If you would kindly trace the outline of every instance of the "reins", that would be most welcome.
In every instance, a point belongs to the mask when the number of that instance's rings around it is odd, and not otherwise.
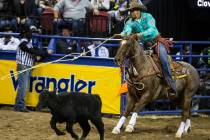
[[[136,54],[130,57],[126,56],[124,57],[127,58],[130,64],[128,67],[128,69],[130,68],[132,69],[132,73],[135,75],[136,72],[138,77],[137,78],[138,81],[137,82],[133,81],[131,75],[130,77],[130,72],[131,71],[127,70],[126,71],[128,75],[125,79],[128,84],[133,87],[137,90],[140,91],[144,90],[145,86],[145,84],[141,81],[146,77],[147,77],[155,75],[158,73],[154,68],[153,64],[150,61],[151,66],[152,64],[153,70],[156,72],[149,73],[145,75],[143,75],[140,77],[139,78],[138,72],[137,72],[135,67],[132,63],[131,59],[133,59],[137,57],[138,56],[140,56],[140,53],[136,53]],[[128,52],[132,50],[129,50],[132,48],[129,48]],[[145,54],[144,58],[145,56],[145,60],[147,58]],[[134,43],[133,45],[135,45]],[[138,47],[140,47],[139,45]],[[150,59],[149,57],[148,59]]]

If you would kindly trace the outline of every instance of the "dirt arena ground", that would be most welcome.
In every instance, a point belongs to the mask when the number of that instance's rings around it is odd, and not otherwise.
[[[64,136],[56,136],[54,132],[50,127],[49,122],[51,115],[50,113],[42,112],[33,112],[27,113],[15,112],[10,109],[0,109],[0,140],[73,140],[68,133]],[[134,133],[130,134],[123,132],[119,135],[115,135],[111,134],[111,131],[118,120],[118,118],[103,118],[105,125],[105,140],[175,140],[174,135],[176,131],[179,124],[179,118],[175,116],[165,116],[161,117],[153,116],[147,116],[145,117],[139,117],[137,121],[136,130]],[[206,116],[201,117],[192,117],[192,131],[189,135],[185,135],[182,140],[210,140],[210,117]],[[99,140],[98,134],[94,126],[92,126],[90,134],[88,135],[87,140]],[[59,124],[58,127],[65,132],[65,128],[64,124]],[[82,134],[77,124],[74,128],[76,132]]]

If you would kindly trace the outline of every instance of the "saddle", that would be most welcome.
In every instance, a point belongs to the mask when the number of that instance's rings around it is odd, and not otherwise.
[[[184,67],[183,66],[181,62],[179,62],[173,61],[171,57],[169,55],[168,57],[169,61],[172,74],[173,81],[174,80],[180,79],[186,77],[187,77],[187,69]],[[161,63],[161,62],[157,54],[150,54],[152,55],[148,55],[149,61],[152,63],[153,67],[153,68],[160,77],[164,77],[163,74]]]

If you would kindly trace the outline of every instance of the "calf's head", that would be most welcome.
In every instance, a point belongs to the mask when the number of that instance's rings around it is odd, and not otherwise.
[[[36,109],[37,107],[38,112],[39,111],[43,108],[48,106],[48,103],[51,97],[56,95],[56,93],[54,92],[49,92],[48,90],[44,89],[43,92],[39,95],[39,99]]]

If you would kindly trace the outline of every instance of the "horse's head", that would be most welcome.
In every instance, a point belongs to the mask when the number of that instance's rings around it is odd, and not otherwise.
[[[138,47],[138,45],[137,41],[133,38],[129,36],[130,37],[127,37],[123,38],[118,49],[117,53],[115,57],[115,59],[118,65],[123,65],[126,59],[128,59],[135,55],[134,53],[135,53],[134,49],[137,44]]]

